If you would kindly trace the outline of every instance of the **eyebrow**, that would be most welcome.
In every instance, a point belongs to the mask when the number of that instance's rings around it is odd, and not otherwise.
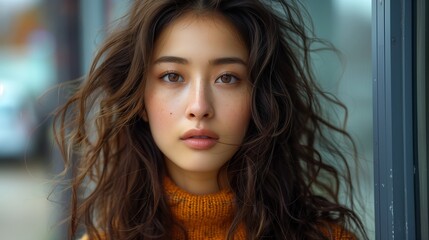
[[[240,64],[246,66],[247,66],[247,63],[243,60],[241,58],[235,57],[225,57],[223,58],[219,58],[212,60],[209,61],[210,64],[215,65],[235,64]]]
[[[172,63],[183,64],[187,64],[189,63],[188,60],[187,60],[183,58],[172,56],[163,56],[154,61],[154,64],[165,63]]]
[[[246,66],[247,66],[247,63],[242,59],[238,57],[222,57],[224,58],[219,58],[211,60],[208,62],[212,65],[217,65],[236,64],[240,64]],[[162,56],[154,61],[154,64],[167,63],[187,64],[190,62],[187,59],[174,56]]]

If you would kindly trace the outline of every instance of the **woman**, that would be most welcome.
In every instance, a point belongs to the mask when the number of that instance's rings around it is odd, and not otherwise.
[[[358,236],[366,238],[362,224],[354,211],[341,204],[339,198],[340,184],[344,183],[351,188],[349,169],[341,148],[329,137],[332,133],[342,135],[353,144],[348,134],[324,118],[319,102],[321,98],[333,104],[343,107],[341,103],[321,92],[314,81],[309,64],[310,44],[316,40],[310,37],[300,4],[292,1],[224,0],[135,0],[123,25],[106,40],[97,56],[86,79],[56,115],[56,136],[67,164],[73,172],[70,238],[75,238],[80,225],[86,233],[85,239],[354,239]],[[344,166],[341,175],[333,165]],[[327,159],[326,152],[335,158]],[[77,161],[72,163],[72,154]]]

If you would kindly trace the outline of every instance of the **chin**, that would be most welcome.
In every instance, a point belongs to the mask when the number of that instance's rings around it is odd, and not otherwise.
[[[196,174],[197,173],[217,173],[228,160],[224,161],[219,161],[219,159],[212,159],[205,157],[207,158],[189,159],[189,158],[185,161],[181,161],[178,159],[172,160],[166,159],[168,165],[178,171],[185,173],[187,172]]]

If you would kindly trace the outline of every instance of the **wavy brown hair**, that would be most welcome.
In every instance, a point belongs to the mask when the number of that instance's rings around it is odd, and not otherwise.
[[[244,40],[249,52],[248,66],[252,87],[251,119],[244,142],[235,155],[224,167],[227,172],[229,184],[236,197],[237,211],[227,237],[231,239],[239,224],[245,223],[248,239],[329,239],[324,233],[336,225],[366,239],[363,225],[354,211],[340,202],[339,194],[344,184],[346,189],[353,190],[347,159],[341,145],[331,136],[341,136],[355,149],[352,139],[344,129],[333,124],[324,116],[321,101],[346,109],[338,100],[322,91],[316,84],[310,68],[310,56],[314,42],[322,42],[314,37],[307,13],[297,1],[275,0],[135,0],[121,26],[107,38],[96,56],[89,73],[55,115],[54,128],[56,137],[67,166],[72,175],[71,190],[70,240],[76,236],[79,228],[83,227],[91,239],[167,239],[174,224],[162,189],[162,180],[166,173],[162,154],[154,142],[147,122],[142,119],[141,114],[144,108],[143,95],[145,73],[149,65],[155,41],[166,26],[187,12],[202,14],[215,12],[223,15],[234,25]],[[353,203],[353,197],[349,194],[349,201]]]

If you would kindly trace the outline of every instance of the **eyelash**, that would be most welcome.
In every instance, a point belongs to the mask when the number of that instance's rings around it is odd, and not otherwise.
[[[184,80],[182,76],[176,72],[172,71],[168,71],[164,73],[160,78],[162,80],[166,82],[175,83],[179,82],[183,82]],[[180,79],[182,80],[172,81],[165,79],[167,77],[171,75],[174,75],[179,77],[179,79]]]
[[[184,80],[182,76],[176,72],[172,71],[167,71],[169,72],[165,72],[160,78],[162,80],[166,82],[172,83],[183,82]],[[236,76],[234,74],[228,73],[224,73],[222,74],[216,78],[215,83],[234,84],[236,83],[241,80]],[[165,78],[168,77],[171,75],[174,75],[180,78],[176,81],[171,81]],[[233,78],[234,79],[230,81],[232,82],[224,82],[220,79],[225,76]]]
[[[240,81],[240,79],[236,76],[230,73],[223,73],[225,74],[221,74],[215,81],[215,83],[221,83],[230,84],[234,84]],[[225,76],[230,77],[236,80],[231,80],[234,82],[230,82],[226,83],[221,80],[222,76],[223,77]],[[217,81],[219,80],[220,82]]]

